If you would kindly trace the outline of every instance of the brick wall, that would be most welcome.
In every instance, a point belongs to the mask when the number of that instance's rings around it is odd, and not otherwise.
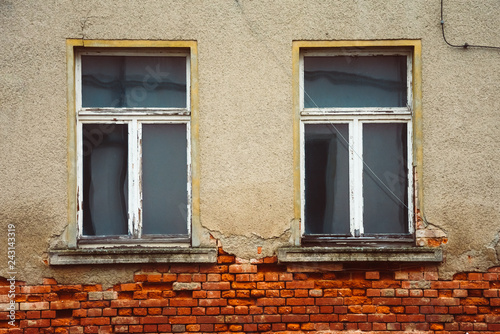
[[[63,285],[50,278],[45,278],[40,286],[27,286],[18,281],[16,291],[16,327],[9,326],[8,298],[9,282],[5,279],[0,280],[0,333],[135,333],[220,332],[300,332],[341,331],[381,333],[413,332],[428,333],[500,333],[499,268],[492,268],[486,273],[459,273],[451,280],[439,280],[436,266],[407,265],[403,266],[367,264],[361,265],[333,264],[281,265],[272,257],[246,264],[220,250],[217,265],[165,265],[149,266],[131,276],[131,281],[118,284],[104,291],[101,285]]]

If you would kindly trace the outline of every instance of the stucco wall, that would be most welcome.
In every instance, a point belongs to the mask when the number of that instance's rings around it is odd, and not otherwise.
[[[446,276],[459,271],[483,270],[499,263],[496,252],[500,228],[500,177],[495,168],[500,164],[500,99],[497,92],[500,67],[499,50],[450,48],[442,40],[439,1],[229,1],[18,1],[0,0],[0,7],[0,209],[1,235],[5,235],[8,222],[16,225],[18,279],[36,283],[44,277],[54,277],[60,282],[87,282],[112,283],[128,276],[135,266],[106,267],[52,268],[47,265],[47,247],[64,232],[68,221],[67,156],[67,100],[65,43],[67,38],[163,40],[194,40],[198,42],[199,58],[200,210],[201,225],[229,252],[243,258],[256,258],[275,254],[277,248],[290,243],[290,228],[293,217],[293,121],[291,47],[293,40],[394,39],[422,39],[423,122],[423,200],[426,220],[446,232],[445,259],[439,270]],[[447,36],[451,42],[500,46],[497,0],[486,0],[479,3],[445,1]],[[0,276],[6,276],[7,248],[2,240]]]

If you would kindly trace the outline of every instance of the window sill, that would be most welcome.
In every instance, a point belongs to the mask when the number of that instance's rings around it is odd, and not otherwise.
[[[49,250],[49,261],[50,265],[73,265],[90,264],[94,265],[99,264],[132,264],[155,263],[217,263],[217,248],[189,248],[185,247],[159,248],[135,248],[96,248],[68,250]]]
[[[282,248],[278,250],[278,261],[282,263],[323,262],[429,262],[442,262],[443,258],[442,248],[404,247],[350,247],[294,247]]]

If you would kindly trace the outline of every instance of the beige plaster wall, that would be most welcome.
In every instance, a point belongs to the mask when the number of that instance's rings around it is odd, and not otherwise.
[[[442,40],[439,1],[368,0],[340,1],[197,0],[141,1],[0,0],[0,236],[5,239],[8,223],[16,224],[18,278],[33,283],[40,282],[42,277],[53,277],[62,282],[97,282],[107,284],[130,279],[130,271],[141,266],[51,268],[47,263],[47,252],[50,242],[59,238],[67,224],[67,102],[65,42],[68,38],[103,39],[197,40],[199,52],[199,81],[201,196],[201,224],[226,250],[244,259],[273,255],[278,247],[289,244],[293,216],[293,127],[291,46],[293,40],[383,39],[421,39],[423,54],[423,96],[424,202],[427,221],[446,232],[450,241],[444,246],[446,258],[440,269],[445,276],[458,271],[483,270],[499,263],[496,252],[500,228],[500,177],[497,169],[500,164],[500,101],[499,94],[500,52],[496,50],[450,48]],[[475,2],[445,0],[447,35],[451,42],[500,46],[498,0]],[[7,249],[2,239],[0,250],[0,276],[6,276]]]

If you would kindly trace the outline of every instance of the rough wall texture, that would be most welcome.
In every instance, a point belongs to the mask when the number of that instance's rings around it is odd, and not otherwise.
[[[245,262],[221,251],[216,265],[192,265],[150,266],[135,273],[127,280],[106,290],[99,284],[81,284],[63,285],[50,278],[44,279],[41,285],[26,285],[20,282],[15,286],[17,315],[15,326],[9,326],[10,304],[0,303],[0,334],[15,333],[122,333],[233,332],[260,333],[341,332],[398,333],[402,332],[425,333],[500,333],[500,268],[492,268],[486,273],[459,273],[451,280],[439,280],[436,266],[411,265],[406,267],[321,265],[279,265],[275,258],[264,258],[258,261]],[[11,289],[8,280],[0,282],[0,290],[5,294]]]
[[[284,2],[260,0],[174,1],[20,1],[0,0],[0,157],[0,221],[4,230],[7,223],[16,224],[18,278],[30,285],[42,284],[42,277],[53,277],[60,283],[113,285],[130,279],[130,273],[139,270],[140,266],[108,267],[50,268],[46,258],[49,244],[61,234],[67,225],[67,116],[65,40],[69,38],[100,39],[192,40],[198,41],[199,65],[201,224],[230,252],[247,259],[274,255],[277,248],[289,243],[290,223],[293,218],[293,134],[291,44],[294,40],[382,39],[423,39],[423,81],[424,215],[433,227],[446,235],[445,262],[437,268],[444,279],[458,272],[482,271],[499,264],[500,176],[494,168],[500,164],[500,100],[498,96],[499,53],[495,50],[450,48],[442,40],[438,1],[290,1]],[[498,4],[497,0],[486,0],[477,3],[445,1],[447,36],[452,43],[500,45]],[[6,277],[6,246],[0,249],[1,275]]]

